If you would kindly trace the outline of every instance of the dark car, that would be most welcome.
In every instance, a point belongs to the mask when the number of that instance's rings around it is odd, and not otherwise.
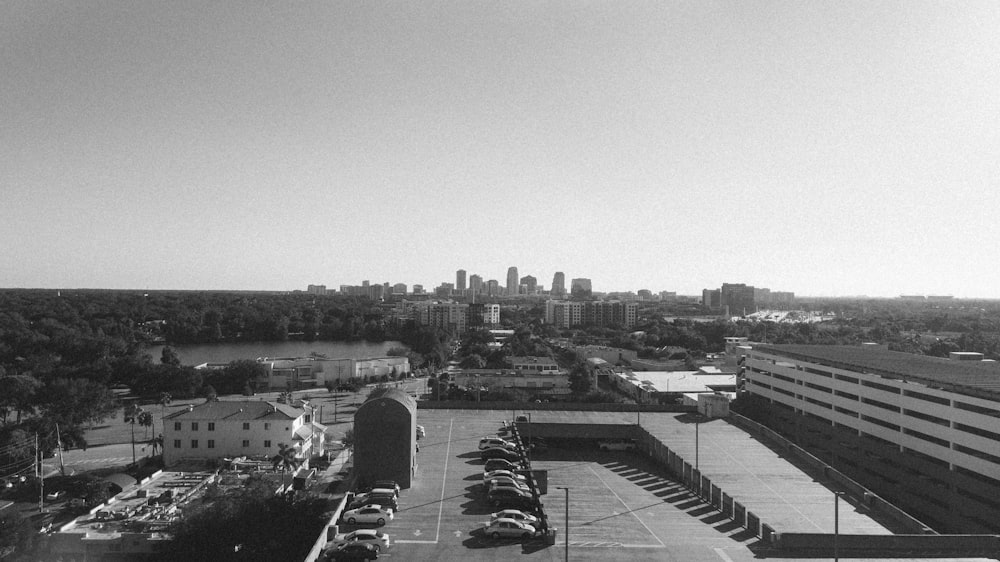
[[[327,552],[326,560],[336,561],[345,560],[374,560],[378,558],[379,553],[379,549],[374,545],[366,543],[347,543]]]
[[[481,451],[481,459],[486,460],[499,458],[513,462],[519,462],[521,459],[519,453],[501,448],[489,448]]]
[[[371,489],[393,489],[398,496],[400,489],[398,484],[393,480],[377,480],[372,484]]]
[[[350,504],[348,509],[355,509],[370,505],[380,505],[384,507],[392,509],[394,512],[398,510],[398,503],[396,497],[385,494],[365,494],[355,498]]]
[[[488,459],[484,466],[484,472],[491,472],[497,470],[507,470],[514,472],[521,468],[519,463],[500,458]]]
[[[488,493],[487,500],[494,506],[500,508],[535,508],[535,501],[530,493],[524,492],[511,488],[495,488]]]

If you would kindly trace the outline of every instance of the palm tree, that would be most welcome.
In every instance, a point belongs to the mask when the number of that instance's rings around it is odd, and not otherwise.
[[[161,433],[159,436],[155,437],[148,442],[151,448],[152,454],[155,458],[158,449],[162,451],[163,445],[163,436]]]
[[[165,417],[165,407],[172,403],[172,395],[168,392],[160,392],[159,402],[161,406],[161,424],[164,424],[164,428],[160,430],[165,429],[165,421],[163,421]],[[155,426],[154,428],[154,434],[155,432]],[[161,434],[162,437],[162,431]]]
[[[123,422],[131,424],[131,439],[133,459],[133,467],[136,463],[134,427],[135,423],[140,421],[140,416],[144,413],[142,409],[138,404],[132,403],[125,408],[123,415]]]
[[[275,471],[280,467],[282,474],[282,488],[285,489],[285,472],[296,468],[301,464],[301,460],[296,457],[296,451],[294,447],[288,446],[283,443],[278,444],[279,451],[272,459]]]

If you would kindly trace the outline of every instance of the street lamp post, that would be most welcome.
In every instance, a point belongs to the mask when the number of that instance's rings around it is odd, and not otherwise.
[[[565,492],[565,505],[564,528],[564,537],[565,553],[565,561],[568,562],[569,558],[569,527],[568,523],[569,509],[569,487],[556,487],[559,489],[563,489]]]
[[[695,464],[695,468],[698,469],[699,467],[699,434],[700,422],[701,418],[699,413],[696,423],[696,436],[695,434],[696,439]]]
[[[835,520],[834,523],[834,538],[833,542],[834,562],[839,562],[839,493],[835,492],[834,513]]]

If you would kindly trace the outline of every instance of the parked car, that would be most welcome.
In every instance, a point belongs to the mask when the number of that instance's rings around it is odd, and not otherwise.
[[[491,521],[504,518],[527,523],[535,526],[539,519],[533,515],[524,512],[524,511],[513,509],[507,509],[497,512],[491,514]]]
[[[379,553],[379,548],[371,544],[359,542],[353,543],[345,543],[327,551],[325,556],[325,560],[330,561],[355,560],[374,560],[378,559]]]
[[[514,443],[498,437],[488,437],[480,440],[479,445],[479,451],[494,447],[501,447],[509,449],[516,449],[516,445]]]
[[[56,490],[51,492],[50,492],[45,495],[45,499],[49,501],[56,501],[64,498],[67,494],[65,490]]]
[[[488,492],[487,498],[490,504],[499,508],[535,508],[535,501],[530,493],[511,488],[496,488]]]
[[[387,508],[392,509],[394,512],[398,510],[398,503],[395,495],[377,494],[364,494],[360,496],[356,496],[354,500],[349,504],[348,509],[356,509],[372,505],[378,505]]]
[[[507,477],[520,482],[525,483],[527,482],[527,478],[525,476],[518,474],[508,470],[496,470],[488,472],[484,472],[484,481],[490,480],[490,479],[498,477]]]
[[[494,458],[486,461],[484,468],[484,472],[490,472],[496,470],[502,470],[515,471],[520,469],[519,464],[500,458]]]
[[[399,491],[397,487],[383,487],[375,486],[368,491],[367,494],[376,495],[387,495],[395,497],[398,499],[398,495]]]
[[[536,529],[530,524],[512,519],[502,518],[492,521],[486,528],[484,533],[494,539],[505,538],[516,538],[529,539],[535,537],[537,533]]]
[[[527,416],[521,415],[522,416],[517,416],[516,421],[517,422],[528,422],[529,420]]]
[[[379,526],[385,525],[387,521],[393,520],[393,510],[389,508],[385,508],[380,505],[374,504],[363,507],[347,511],[342,514],[342,520],[352,525],[360,523],[365,524],[375,524]]]
[[[520,453],[503,448],[495,447],[482,450],[480,453],[481,459],[486,460],[498,458],[507,460],[512,462],[521,460]]]
[[[424,426],[420,425],[416,425],[416,435],[418,439],[425,437],[425,430]]]
[[[389,535],[373,529],[360,529],[343,535],[338,535],[333,542],[337,546],[353,543],[364,543],[374,546],[377,552],[389,548]]]
[[[496,477],[484,480],[484,484],[487,488],[500,487],[511,487],[527,491],[530,491],[530,488],[526,482],[517,480],[509,477],[504,477]]]
[[[634,441],[627,439],[608,439],[599,441],[598,445],[601,451],[624,451],[635,450],[636,446]]]
[[[399,486],[395,481],[391,480],[376,480],[372,486],[373,490],[376,489],[390,489],[394,490],[397,497],[401,490]]]

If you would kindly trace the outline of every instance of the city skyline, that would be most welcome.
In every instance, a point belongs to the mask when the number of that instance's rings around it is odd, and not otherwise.
[[[831,3],[827,2],[607,3],[550,2],[502,4],[448,1],[432,5],[363,2],[232,5],[14,0],[0,4],[0,116],[0,177],[6,213],[0,227],[0,287],[162,290],[296,290],[310,283],[351,284],[367,279],[432,286],[454,279],[457,267],[503,284],[511,264],[549,288],[554,272],[593,279],[595,291],[667,290],[690,296],[731,281],[814,296],[941,294],[964,298],[999,298],[1000,280],[986,252],[1000,237],[995,155],[1000,154],[1000,3]]]

